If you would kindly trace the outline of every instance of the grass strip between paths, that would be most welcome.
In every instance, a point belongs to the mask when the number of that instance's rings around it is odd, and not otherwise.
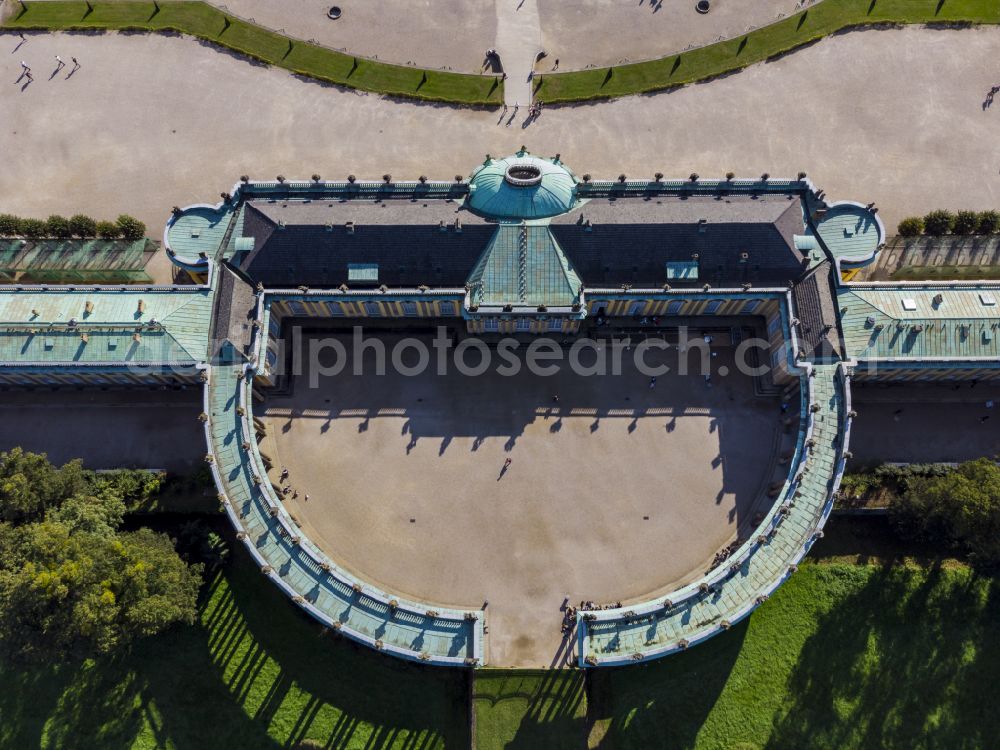
[[[382,94],[468,105],[488,105],[502,102],[502,85],[496,77],[430,70],[390,64],[338,52],[320,45],[294,39],[227,14],[219,9],[199,0],[163,0],[159,2],[128,0],[99,1],[47,0],[43,2],[27,2],[3,24],[8,28],[49,30],[122,30],[183,33],[209,41],[265,63],[281,67],[307,77],[348,87]]]
[[[663,90],[719,76],[783,54],[842,30],[870,26],[904,24],[935,24],[951,26],[1000,23],[1000,3],[995,0],[823,0],[814,6],[772,24],[735,38],[645,62],[561,73],[549,73],[535,77],[535,98],[548,103],[583,101]]]

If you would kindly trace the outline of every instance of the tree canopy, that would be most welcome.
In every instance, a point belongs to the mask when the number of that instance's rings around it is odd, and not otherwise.
[[[979,562],[990,564],[1000,563],[1000,469],[994,461],[984,458],[964,463],[945,475],[911,479],[907,484],[906,490],[892,509],[900,525],[934,541],[950,542],[965,548]]]
[[[145,529],[126,533],[120,529],[127,505],[121,491],[128,483],[89,479],[77,460],[57,469],[43,456],[17,450],[0,455],[0,649],[11,655],[49,659],[111,652],[142,636],[157,633],[175,623],[194,622],[202,567],[184,563],[167,536]]]

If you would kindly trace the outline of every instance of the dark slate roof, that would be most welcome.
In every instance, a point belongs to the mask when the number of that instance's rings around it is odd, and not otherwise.
[[[221,264],[219,274],[219,279],[216,295],[216,308],[213,320],[211,359],[215,362],[230,362],[248,359],[252,340],[252,325],[253,313],[256,306],[256,297],[254,289],[248,281],[235,272],[226,264]]]
[[[552,219],[551,232],[586,286],[660,286],[667,281],[666,262],[689,261],[697,253],[699,265],[698,279],[669,282],[676,286],[735,286],[747,281],[757,286],[783,286],[806,273],[801,253],[794,249],[793,235],[804,232],[800,199],[794,195],[657,196],[601,197],[588,199],[579,209]],[[454,200],[441,198],[331,199],[311,201],[254,199],[245,204],[242,236],[254,238],[254,250],[234,256],[233,262],[254,281],[270,287],[361,285],[348,279],[348,264],[377,264],[379,278],[371,284],[393,287],[459,287],[466,284],[497,225],[471,213]],[[741,252],[749,253],[745,262],[740,261]],[[456,231],[455,220],[461,221],[461,231]]]
[[[798,331],[802,347],[810,359],[843,358],[837,326],[837,316],[831,284],[832,265],[828,259],[817,266],[794,287],[793,294],[797,318],[799,322]]]
[[[496,229],[495,225],[463,209],[456,201],[437,199],[417,200],[389,199],[381,201],[360,200],[322,201],[253,201],[247,203],[242,235],[255,238],[255,249],[245,256],[233,259],[252,279],[271,287],[293,286],[332,287],[348,282],[348,263],[378,264],[378,283],[392,287],[426,285],[434,287],[461,287]],[[455,230],[456,219],[461,221],[461,231]],[[348,230],[348,222],[353,222],[353,233]]]
[[[794,249],[793,235],[804,233],[801,206],[798,196],[771,195],[754,198],[747,196],[696,196],[685,198],[669,196],[592,199],[576,211],[552,219],[552,232],[587,286],[616,286],[627,283],[637,286],[659,286],[667,281],[665,263],[672,261],[689,261],[698,254],[699,271],[698,280],[669,282],[674,286],[711,284],[715,286],[738,285],[746,281],[757,285],[783,285],[802,276],[804,269],[801,253]],[[746,262],[739,261],[741,252],[749,253]]]

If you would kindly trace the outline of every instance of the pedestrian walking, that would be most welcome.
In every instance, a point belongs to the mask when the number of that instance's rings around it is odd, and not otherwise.
[[[649,389],[653,389],[656,385],[657,379],[654,375],[650,378],[649,385]]]
[[[65,63],[59,55],[56,55],[55,58],[57,61],[57,71],[62,69],[66,65]]]
[[[504,468],[506,468],[510,466],[512,462],[512,459],[508,456],[505,460],[504,464]]]
[[[31,70],[30,69],[30,68],[25,61],[22,60],[20,64],[21,64],[22,70],[26,72]]]
[[[73,64],[73,67],[71,72],[74,72],[81,67],[82,67],[78,61],[76,57],[71,57],[71,60]]]

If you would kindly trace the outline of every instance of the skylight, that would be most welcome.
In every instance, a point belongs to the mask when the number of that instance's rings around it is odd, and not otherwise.
[[[698,261],[679,261],[677,262],[666,262],[666,274],[668,279],[676,279],[680,280],[689,279],[698,279]]]

